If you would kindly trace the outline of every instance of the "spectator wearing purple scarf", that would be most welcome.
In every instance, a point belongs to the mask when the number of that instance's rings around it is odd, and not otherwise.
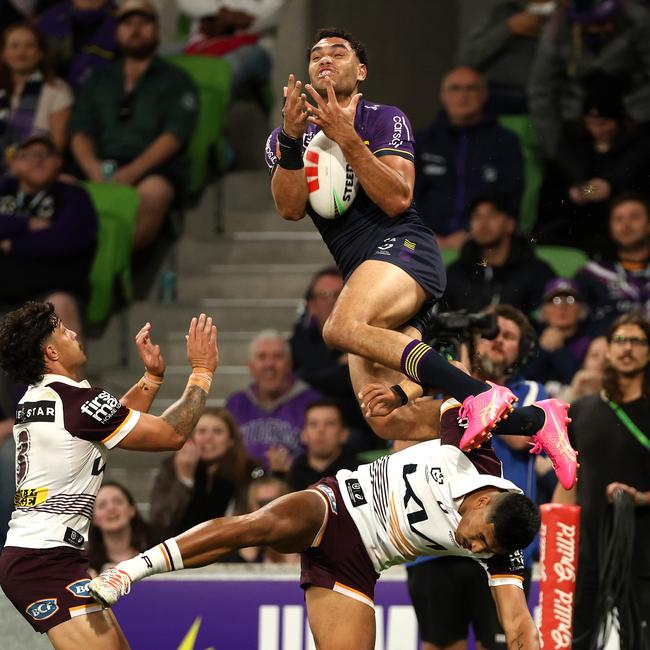
[[[235,392],[227,400],[226,407],[232,414],[239,425],[249,455],[261,463],[264,467],[278,473],[288,473],[294,458],[303,452],[300,437],[307,406],[322,396],[293,375],[289,344],[279,332],[272,330],[264,330],[257,334],[250,344],[248,366],[253,382],[246,390]]]
[[[49,132],[56,148],[61,151],[65,148],[67,131],[73,99],[69,88],[66,83],[52,74],[46,54],[43,39],[30,23],[16,23],[5,30],[0,40],[0,146],[3,150],[23,140],[30,135],[37,132]]]
[[[115,34],[117,23],[115,3],[111,0],[64,0],[44,12],[38,20],[38,29],[45,37],[52,56],[56,72],[67,80],[72,87],[76,88],[96,70],[103,68],[115,59],[117,48]]]

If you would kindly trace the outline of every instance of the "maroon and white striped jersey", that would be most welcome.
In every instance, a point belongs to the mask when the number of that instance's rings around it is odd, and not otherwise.
[[[91,387],[87,381],[77,382],[64,376],[47,374],[42,381],[29,387],[17,408],[14,430],[16,449],[16,492],[14,500],[15,509],[9,524],[6,546],[33,548],[50,548],[60,546],[83,547],[86,539],[96,496],[101,484],[108,451],[127,436],[139,419],[140,413],[123,406],[118,399],[102,388]]]
[[[467,556],[478,560],[488,572],[490,586],[505,584],[522,585],[523,558],[520,551],[504,556],[495,556],[490,553],[474,554],[456,542],[455,533],[461,518],[459,511],[465,496],[478,489],[490,486],[507,491],[522,492],[517,486],[502,476],[501,463],[488,444],[466,455],[458,446],[462,432],[457,421],[459,403],[449,399],[441,409],[440,439],[420,443],[352,471],[340,470],[336,475],[345,505],[356,525],[376,571],[380,571],[392,565],[413,561],[420,556],[441,555]]]

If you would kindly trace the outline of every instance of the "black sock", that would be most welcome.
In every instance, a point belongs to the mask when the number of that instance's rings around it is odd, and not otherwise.
[[[511,435],[532,436],[544,426],[545,420],[545,414],[542,409],[532,405],[524,407],[517,408],[509,415],[507,419],[500,421],[492,432],[495,435]]]
[[[476,395],[490,389],[489,385],[474,378],[454,366],[439,353],[426,344],[414,339],[403,351],[401,361],[402,372],[417,383],[423,384],[439,390],[461,402],[471,395]]]

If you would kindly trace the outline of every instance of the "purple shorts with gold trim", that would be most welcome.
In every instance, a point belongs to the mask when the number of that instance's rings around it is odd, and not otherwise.
[[[374,588],[379,575],[374,568],[355,524],[345,507],[336,479],[329,476],[308,489],[320,494],[327,506],[327,514],[323,525],[311,548],[301,554],[301,588],[306,589],[310,586],[321,587],[335,591],[374,607]]]
[[[88,560],[84,552],[68,547],[59,547],[47,549],[34,549],[8,546],[4,548],[0,556],[0,585],[7,597],[37,632],[45,633],[55,626],[77,616],[101,610],[100,606],[88,595]]]

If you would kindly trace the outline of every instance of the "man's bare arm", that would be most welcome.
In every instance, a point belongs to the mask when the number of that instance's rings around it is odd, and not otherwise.
[[[491,587],[491,591],[497,607],[498,617],[506,636],[507,647],[511,650],[537,650],[540,646],[538,631],[528,609],[524,591],[521,587],[510,584]]]

